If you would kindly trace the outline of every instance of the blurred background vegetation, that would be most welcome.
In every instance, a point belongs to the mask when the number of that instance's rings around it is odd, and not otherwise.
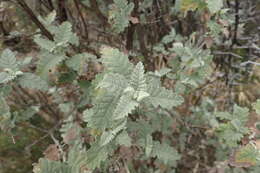
[[[112,34],[108,18],[108,6],[114,1],[108,0],[0,0],[0,49],[9,48],[18,52],[18,57],[22,58],[28,56],[37,56],[38,47],[33,41],[33,36],[40,32],[39,27],[33,16],[45,16],[55,9],[57,16],[56,22],[61,23],[64,21],[72,22],[74,31],[80,37],[80,46],[76,49],[81,52],[89,52],[99,57],[99,49],[100,45],[108,45],[119,48],[129,53],[133,53],[141,60],[145,61],[148,69],[152,70],[161,69],[168,64],[167,58],[158,56],[153,54],[152,49],[161,39],[165,35],[169,33],[171,27],[174,27],[177,33],[183,36],[188,36],[195,31],[202,35],[208,27],[205,23],[207,19],[207,12],[196,7],[198,1],[188,0],[183,0],[184,3],[177,9],[177,4],[181,0],[131,0],[135,5],[132,16],[133,16],[131,24],[123,33],[117,34]],[[214,81],[206,84],[185,98],[186,104],[178,111],[185,112],[188,117],[189,112],[185,111],[185,106],[194,105],[199,104],[202,97],[209,97],[215,100],[220,110],[226,110],[235,103],[244,106],[248,106],[258,98],[260,97],[260,71],[259,67],[260,47],[260,0],[224,0],[225,7],[230,9],[227,13],[229,19],[234,22],[222,32],[224,36],[219,39],[217,44],[211,45],[212,38],[208,37],[207,48],[211,48],[215,56],[214,61],[215,73],[217,77]],[[56,121],[52,121],[53,117],[45,117],[35,116],[27,123],[18,124],[10,135],[0,130],[0,173],[27,173],[31,172],[33,163],[37,162],[40,157],[43,157],[43,153],[52,141],[51,137],[46,133],[46,129],[49,129],[55,126]],[[190,160],[188,156],[183,158],[183,162],[189,162],[190,165],[181,165],[182,173],[195,167],[196,163]],[[93,73],[88,71],[82,78],[87,79],[93,78]],[[64,93],[70,100],[72,96],[69,95],[71,89],[65,89]],[[219,20],[218,23],[224,27],[227,21]],[[251,116],[252,121],[256,121],[257,117],[254,115]],[[199,143],[194,142],[194,145],[190,149],[196,148]],[[199,131],[196,137],[204,138]],[[165,81],[165,85],[171,86],[170,81]],[[143,5],[142,10],[139,10],[139,5]],[[13,98],[19,100],[17,95]],[[206,165],[211,161],[205,161]],[[202,156],[201,163],[204,158]]]

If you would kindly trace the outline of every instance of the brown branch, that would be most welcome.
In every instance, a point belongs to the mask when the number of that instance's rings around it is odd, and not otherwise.
[[[38,19],[31,9],[30,8],[25,2],[24,0],[16,0],[16,2],[20,5],[30,18],[36,25],[41,31],[43,35],[47,37],[49,39],[53,41],[54,40],[53,36],[45,27]]]
[[[98,18],[102,18],[103,23],[104,21],[107,22],[107,19],[100,10],[98,4],[96,0],[90,0],[91,8],[95,10],[95,13],[100,17]]]
[[[46,138],[52,135],[62,123],[62,121],[58,121],[50,130],[46,132],[46,134],[41,137],[29,145],[25,147],[25,152],[26,150],[29,154],[31,152],[31,148],[35,145],[37,144]]]
[[[85,33],[86,37],[87,40],[88,38],[88,28],[82,13],[79,6],[79,0],[74,0],[74,5],[75,3],[76,8],[81,19],[84,26]]]
[[[58,18],[57,18],[60,23],[61,23],[68,20],[68,16],[67,15],[66,10],[65,6],[66,8],[65,0],[58,0],[58,7],[57,14]]]
[[[5,28],[3,22],[4,21],[0,21],[0,33],[3,33],[4,36],[8,36],[9,34],[9,33]]]
[[[8,36],[9,35],[9,31],[5,28],[4,24],[6,16],[5,11],[6,10],[0,10],[0,35],[2,32],[4,36]]]
[[[44,105],[46,108],[47,109],[50,111],[52,116],[54,116],[54,117],[56,120],[57,122],[60,118],[60,116],[58,110],[54,109],[49,103],[48,98],[46,96],[43,92],[39,91],[38,94],[38,95],[44,103]]]
[[[48,2],[47,2],[43,0],[39,0],[39,4],[40,3],[45,7],[47,7],[45,8],[51,11],[54,10],[49,6]],[[40,6],[39,8],[41,9]],[[37,3],[37,5],[38,5],[38,4]]]
[[[99,19],[104,23],[102,24],[108,25],[107,17],[104,16],[100,10],[96,1],[97,0],[91,0],[90,3],[91,3],[91,7],[86,6],[86,5],[81,2],[78,3],[84,8],[84,9],[95,13]]]
[[[136,28],[136,24],[133,23],[132,22],[128,28],[127,33],[126,48],[128,51],[132,50],[133,47],[134,35]],[[131,16],[136,17],[140,16],[139,15],[138,8],[139,10],[139,4],[138,0],[134,0],[134,8],[132,12]]]
[[[50,9],[49,10],[53,11],[54,10],[54,6],[53,5],[52,0],[40,0],[43,1],[46,6],[46,8]],[[47,7],[47,6],[48,6],[49,7]]]

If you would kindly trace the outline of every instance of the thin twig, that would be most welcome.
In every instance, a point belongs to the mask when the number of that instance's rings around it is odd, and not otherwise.
[[[17,4],[19,4],[28,15],[31,19],[41,31],[43,35],[47,37],[49,39],[53,41],[54,39],[53,35],[46,29],[44,25],[40,22],[36,16],[30,8],[26,3],[24,0],[16,0]]]
[[[218,51],[214,51],[213,54],[220,55],[228,55],[238,58],[243,59],[243,57],[239,55],[232,52],[224,52]]]
[[[25,150],[29,152],[30,152],[30,150],[33,146],[37,144],[49,136],[53,134],[52,133],[62,124],[62,121],[59,121],[56,125],[49,130],[45,135],[41,137],[37,140],[35,141],[31,144],[25,147]]]
[[[79,0],[74,0],[74,3],[77,9],[79,15],[81,19],[84,26],[85,33],[86,37],[87,40],[88,38],[88,28],[82,13],[79,6]]]

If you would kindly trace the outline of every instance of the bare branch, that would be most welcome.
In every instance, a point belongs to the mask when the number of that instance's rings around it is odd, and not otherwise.
[[[33,22],[34,23],[35,23],[38,28],[39,26],[39,28],[44,36],[45,36],[49,39],[53,41],[54,40],[53,36],[45,27],[38,19],[31,9],[30,8],[25,2],[24,0],[16,0],[16,1],[23,9],[28,15]]]

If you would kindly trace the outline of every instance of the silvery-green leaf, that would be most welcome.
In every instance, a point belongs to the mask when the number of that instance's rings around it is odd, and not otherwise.
[[[212,14],[213,14],[219,11],[223,6],[223,0],[207,0],[207,4],[209,9]]]
[[[20,61],[20,66],[24,66],[29,64],[30,62],[31,64],[32,58],[33,57],[27,57],[22,61]]]
[[[120,131],[126,128],[126,119],[125,121],[115,128],[115,129],[103,132],[103,134],[101,136],[100,141],[100,145],[102,146],[106,145],[112,141]]]
[[[17,55],[9,49],[5,49],[2,53],[1,57],[0,58],[0,70],[3,69],[1,70],[6,69],[11,69],[13,71],[17,71],[18,69],[18,61],[17,63],[16,59],[15,55]]]
[[[123,145],[129,147],[131,146],[131,139],[126,131],[124,131],[118,135],[116,139],[116,140],[119,145]]]
[[[11,73],[4,72],[0,72],[0,85],[2,83],[6,83],[14,79],[16,76],[9,74]]]
[[[145,153],[147,157],[150,157],[151,151],[152,153],[153,145],[153,140],[151,135],[149,133],[146,137],[145,144]]]
[[[49,50],[47,51],[52,52],[56,47],[55,43],[52,41],[42,38],[38,35],[36,37],[35,35],[34,42],[36,42],[42,49]]]
[[[115,120],[122,119],[128,116],[128,114],[132,112],[132,110],[133,110],[139,105],[137,101],[133,100],[131,95],[129,94],[123,94],[125,95],[121,96],[120,100],[119,100],[117,105],[113,114],[113,117]]]
[[[47,82],[42,79],[38,76],[32,73],[24,73],[19,79],[18,81],[21,86],[26,88],[42,90],[42,91],[46,91],[48,90],[48,86]]]
[[[150,94],[146,92],[142,91],[138,91],[134,93],[134,99],[135,99],[139,102],[143,100],[145,98],[150,96]]]

